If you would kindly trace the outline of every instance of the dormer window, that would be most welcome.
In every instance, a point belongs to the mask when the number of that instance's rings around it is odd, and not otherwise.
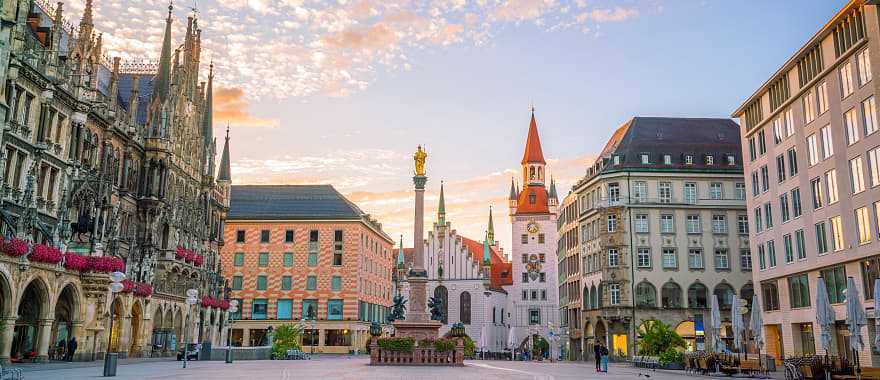
[[[714,156],[712,155],[706,155],[706,160],[705,158],[706,164],[707,165],[713,165],[714,163]]]
[[[686,155],[685,158],[685,164],[690,165],[694,164],[693,163],[693,155]]]
[[[645,153],[643,153],[640,155],[641,163],[646,165],[650,163],[649,156],[649,154]]]
[[[736,164],[736,160],[734,155],[728,155],[727,157],[727,161],[728,165],[732,166]]]
[[[618,155],[614,155],[612,159],[613,165],[619,165],[620,163],[620,156]]]
[[[530,193],[528,199],[529,197],[529,203],[533,205],[536,203],[536,195],[534,193]]]
[[[663,160],[665,165],[670,165],[672,164],[672,160],[671,155],[667,154],[666,154],[664,155],[663,156]]]

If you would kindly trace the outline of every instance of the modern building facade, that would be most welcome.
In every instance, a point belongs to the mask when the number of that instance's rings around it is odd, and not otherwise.
[[[740,120],[742,141],[746,158],[745,167],[751,228],[751,246],[756,265],[754,280],[760,287],[768,352],[777,358],[812,353],[824,354],[815,320],[816,283],[821,279],[826,283],[837,319],[831,354],[852,357],[845,335],[844,292],[848,276],[854,279],[870,319],[862,333],[867,342],[873,341],[877,314],[872,308],[874,279],[878,278],[878,212],[880,208],[880,154],[880,137],[875,96],[880,85],[872,79],[875,71],[870,62],[880,62],[880,26],[876,2],[854,0],[849,2],[788,60],[732,114]],[[862,365],[880,365],[880,357],[867,345],[859,354]]]
[[[687,341],[689,350],[706,348],[702,326],[708,325],[711,294],[717,294],[726,325],[730,319],[730,307],[733,297],[751,299],[753,293],[741,153],[737,125],[729,119],[700,119],[635,117],[616,130],[584,177],[573,186],[572,194],[567,197],[560,226],[560,251],[579,260],[563,260],[564,276],[560,290],[561,307],[568,320],[570,337],[580,336],[581,358],[592,359],[592,345],[597,341],[607,345],[613,355],[632,356],[638,340],[638,330],[645,322],[657,320],[673,326]],[[573,315],[573,300],[579,300],[581,316]],[[579,277],[579,288],[574,288],[572,277]],[[724,328],[722,337],[729,336]]]
[[[160,59],[155,63],[108,61],[93,22],[93,1],[86,0],[83,17],[75,29],[64,18],[62,2],[51,8],[45,1],[16,0],[3,2],[0,54],[2,129],[0,141],[0,211],[4,250],[0,257],[0,331],[0,361],[60,358],[57,342],[76,337],[80,345],[75,360],[101,359],[108,350],[126,357],[172,355],[181,341],[219,343],[226,314],[218,307],[204,306],[186,307],[185,290],[196,289],[202,297],[222,298],[224,280],[220,272],[218,256],[230,182],[228,135],[219,172],[214,163],[216,152],[211,114],[213,72],[201,66],[201,33],[196,16],[188,18],[183,44],[172,41],[173,8],[168,9]],[[111,295],[106,263],[119,262],[130,282],[123,292]],[[15,245],[26,248],[19,257]]]
[[[560,320],[561,329],[567,332],[568,341],[564,351],[568,353],[568,360],[583,360],[584,345],[582,325],[581,278],[580,254],[578,241],[579,235],[579,205],[577,193],[571,192],[561,201],[557,223],[559,240],[557,244]]]
[[[288,324],[298,324],[304,329],[303,350],[319,353],[347,353],[356,349],[363,351],[368,343],[370,322],[384,323],[394,290],[391,283],[395,260],[392,239],[383,231],[380,223],[361,210],[329,185],[294,185],[290,186],[233,186],[231,190],[231,205],[224,233],[226,243],[221,254],[224,271],[231,280],[230,298],[240,301],[240,311],[235,315],[230,335],[233,346],[257,346],[267,344],[266,335],[267,328]]]

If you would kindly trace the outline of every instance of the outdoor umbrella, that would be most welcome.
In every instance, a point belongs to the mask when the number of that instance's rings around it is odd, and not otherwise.
[[[743,317],[739,310],[740,306],[738,297],[733,297],[731,305],[731,311],[732,331],[734,335],[733,347],[738,352],[742,352],[743,348],[743,343],[742,336],[744,332],[744,328]]]
[[[712,344],[712,351],[717,352],[723,351],[723,344],[720,338],[721,323],[721,319],[718,301],[717,296],[713,294],[711,302],[711,319],[710,323]]]
[[[874,342],[875,347],[880,347],[880,279],[876,279],[874,285],[874,304],[875,330],[876,332]]]
[[[513,327],[509,327],[508,330],[508,337],[506,345],[507,347],[511,352],[511,360],[515,360],[516,340],[516,335]]]
[[[477,347],[481,353],[485,352],[488,345],[487,342],[488,342],[486,324],[483,324],[482,328],[481,329],[479,343],[478,341]]]
[[[859,360],[858,353],[864,349],[864,341],[861,332],[862,326],[867,326],[867,319],[865,311],[862,305],[860,296],[853,277],[849,277],[847,281],[846,298],[846,322],[848,326],[850,347],[852,348],[856,370],[856,377],[860,380]]]
[[[827,365],[829,353],[832,347],[831,336],[831,330],[836,320],[835,313],[830,303],[826,286],[823,277],[819,276],[817,283],[816,304],[816,321],[820,331],[820,342],[824,351]],[[825,369],[826,379],[830,379],[830,371]]]
[[[762,317],[762,308],[757,294],[753,294],[750,326],[755,344],[756,350],[758,354],[759,362],[760,367],[760,354],[764,344],[764,329]]]

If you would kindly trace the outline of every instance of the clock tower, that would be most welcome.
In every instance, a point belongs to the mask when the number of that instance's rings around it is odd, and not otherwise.
[[[554,181],[550,181],[549,191],[545,185],[546,163],[543,154],[533,107],[522,162],[522,190],[515,183],[511,184],[509,204],[512,229],[511,256],[513,285],[505,287],[508,292],[509,327],[517,346],[521,343],[527,341],[530,334],[536,334],[549,342],[553,357],[559,353],[558,341],[553,338],[561,332],[558,324],[559,312],[557,266],[557,214],[558,200]]]

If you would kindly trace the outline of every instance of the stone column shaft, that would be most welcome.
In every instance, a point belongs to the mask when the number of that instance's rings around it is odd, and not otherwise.
[[[40,322],[40,327],[38,335],[37,355],[37,361],[43,362],[48,361],[48,351],[50,344],[52,327],[54,320],[52,319],[41,319]]]
[[[4,365],[10,363],[10,358],[16,318],[14,317],[5,317],[0,320],[3,328],[0,332],[0,364]]]

